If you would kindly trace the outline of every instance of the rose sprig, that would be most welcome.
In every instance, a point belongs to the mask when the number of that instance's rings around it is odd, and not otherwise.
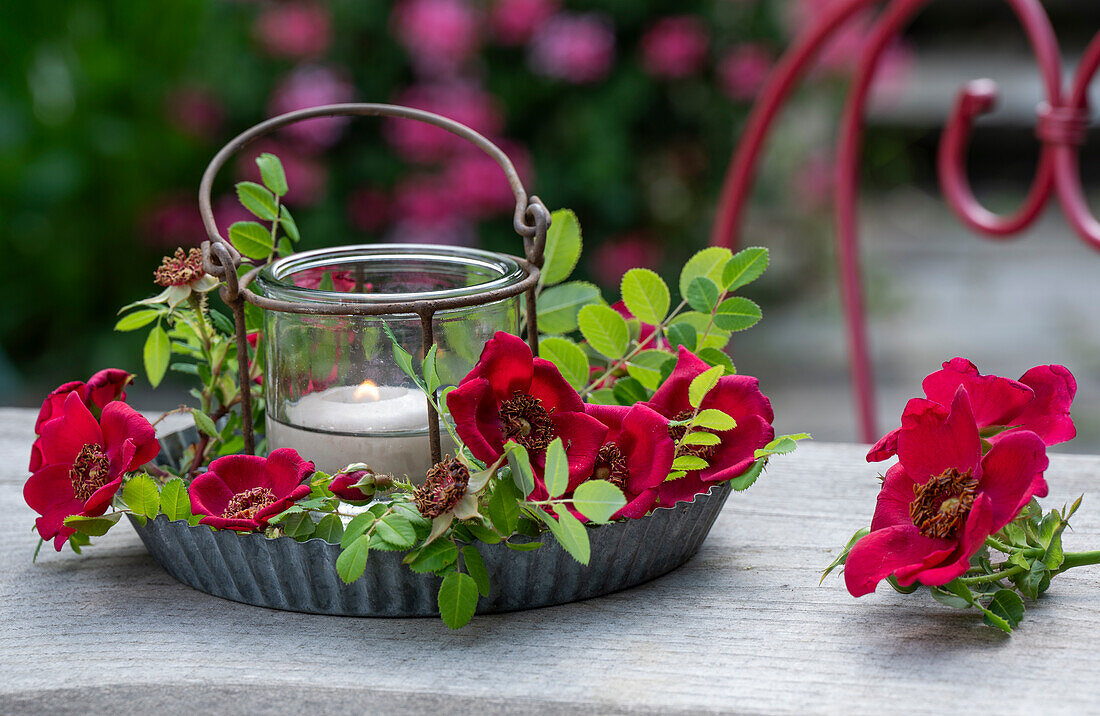
[[[1020,624],[1025,611],[1025,599],[1035,600],[1050,587],[1052,578],[1074,567],[1100,563],[1100,552],[1065,553],[1061,538],[1083,498],[1061,509],[1044,510],[1035,497],[1046,497],[1047,446],[1070,440],[1077,434],[1069,413],[1077,384],[1064,366],[1037,366],[1015,381],[992,375],[981,375],[971,362],[956,357],[924,380],[925,397],[911,400],[903,411],[901,427],[886,435],[867,455],[870,462],[898,457],[898,462],[885,473],[872,525],[857,532],[823,576],[842,566],[847,587],[854,597],[871,593],[883,578],[896,590],[907,595],[927,586],[932,597],[946,606],[980,611],[986,624],[1009,633]]]

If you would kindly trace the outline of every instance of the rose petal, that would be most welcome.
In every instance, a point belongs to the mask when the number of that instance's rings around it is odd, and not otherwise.
[[[102,413],[101,426],[104,443],[103,447],[114,464],[118,458],[121,447],[127,439],[132,440],[134,449],[132,456],[118,468],[123,472],[129,472],[152,460],[161,451],[153,426],[138,412],[123,402],[115,401],[107,404]]]
[[[1049,446],[1073,439],[1076,435],[1076,429],[1069,412],[1077,389],[1076,380],[1070,371],[1061,365],[1036,366],[1029,370],[1021,377],[1020,382],[1030,387],[1034,392],[1035,398],[1016,418],[1012,423],[1022,425],[1024,429],[1034,431]]]
[[[919,580],[923,584],[931,586],[941,586],[965,574],[970,565],[970,559],[981,547],[991,532],[992,512],[989,499],[986,495],[979,495],[972,508],[957,547],[951,559],[939,565],[904,575],[898,574],[898,583],[903,586],[908,586]]]
[[[193,514],[201,514],[219,516],[223,515],[230,500],[235,493],[217,473],[207,472],[194,479],[188,487],[188,492]]]
[[[658,491],[655,487],[643,491],[633,498],[628,501],[626,505],[613,515],[611,519],[615,520],[624,518],[629,519],[636,519],[641,518],[648,514],[655,506],[658,496]]]
[[[881,580],[900,571],[910,572],[914,569],[937,564],[953,552],[954,542],[924,537],[913,524],[888,527],[872,532],[860,539],[852,548],[847,558],[844,569],[845,584],[852,596],[859,597],[873,592]]]
[[[97,372],[88,380],[83,389],[85,402],[102,409],[106,407],[112,401],[120,401],[125,399],[125,388],[134,376],[127,371],[119,369],[105,369]]]
[[[456,432],[466,446],[475,457],[487,463],[495,462],[503,453],[503,436],[498,407],[489,381],[483,378],[478,378],[461,384],[447,395],[448,408],[455,423]]]
[[[121,474],[114,479],[96,490],[82,506],[81,510],[81,514],[92,516],[100,516],[105,512],[110,505],[114,496],[118,491],[122,484],[122,478]]]
[[[256,519],[261,525],[266,525],[269,518],[284,511],[296,502],[308,496],[311,491],[311,486],[304,484],[300,484],[291,489],[285,496],[270,505],[263,508],[257,512]]]
[[[969,397],[976,424],[980,427],[1012,424],[1021,411],[1033,400],[1032,389],[1019,382],[994,375],[981,375],[972,362],[958,357],[943,364],[943,369],[926,377],[922,385],[927,398],[946,407],[950,405],[959,387],[965,387]]]
[[[698,473],[689,473],[683,477],[670,481],[664,482],[656,488],[658,492],[658,501],[656,506],[670,507],[681,501],[691,502],[696,495],[707,493],[712,486],[712,483],[705,483],[699,478]]]
[[[35,423],[35,433],[40,435],[42,425],[48,420],[60,415],[65,401],[69,393],[74,392],[80,393],[84,388],[85,384],[81,381],[70,381],[53,390],[44,400]]]
[[[718,482],[737,477],[746,471],[754,461],[755,450],[763,447],[774,439],[774,428],[758,415],[740,416],[736,427],[732,430],[720,433],[721,441],[710,458],[708,467],[700,471],[700,478],[707,482]]]
[[[706,396],[702,402],[701,409],[719,409],[739,421],[744,416],[759,416],[770,425],[774,419],[774,413],[769,399],[760,391],[758,378],[741,375],[733,375],[720,378],[717,384]]]
[[[900,428],[891,431],[884,436],[876,443],[872,447],[869,451],[866,457],[867,462],[877,462],[890,459],[897,454],[898,437],[900,433]]]
[[[901,464],[896,464],[889,469],[884,477],[883,484],[877,499],[876,508],[870,529],[874,531],[897,525],[913,524],[910,513],[910,505],[915,497],[914,489],[917,483],[910,477]]]
[[[1030,500],[1040,483],[1045,489],[1043,474],[1049,463],[1044,442],[1038,435],[1028,431],[1013,431],[1006,434],[993,445],[982,461],[983,472],[978,491],[989,498],[991,510],[991,532],[996,532],[1013,520]]]
[[[470,381],[480,378],[486,379],[492,388],[496,400],[500,402],[509,398],[516,392],[526,393],[531,385],[533,370],[532,353],[527,343],[517,336],[498,331],[491,340],[487,342],[476,365],[461,382],[460,386]]]
[[[61,415],[46,422],[42,427],[42,438],[40,442],[45,464],[62,463],[71,465],[85,445],[94,444],[102,445],[103,437],[99,426],[77,393],[72,392],[67,395]]]
[[[23,498],[30,508],[41,515],[45,515],[59,505],[67,505],[75,502],[78,506],[73,514],[79,513],[82,503],[76,499],[69,475],[70,466],[65,464],[52,464],[45,467],[31,475],[23,486]]]
[[[615,442],[626,458],[628,470],[626,489],[629,498],[662,484],[670,472],[675,453],[675,445],[668,432],[668,420],[644,404],[637,404],[630,407],[622,421],[622,429]]]
[[[585,408],[582,400],[576,390],[571,387],[554,364],[544,359],[536,358],[533,361],[532,376],[528,393],[542,402],[542,407],[549,411],[553,409],[559,412],[584,412]]]
[[[623,420],[632,406],[587,404],[583,407],[585,413],[595,418],[608,427],[607,441],[612,442],[616,440],[619,432],[621,429]]]
[[[564,412],[551,414],[556,434],[562,438],[569,466],[569,479],[567,491],[571,492],[582,482],[591,476],[599,449],[603,444],[608,428],[598,420],[582,412]]]
[[[898,454],[901,462],[911,477],[920,484],[950,468],[980,476],[981,442],[973,417],[965,388],[960,387],[956,393],[949,411],[937,403],[922,399],[909,400],[902,417],[902,426],[898,444]]]
[[[277,496],[287,495],[303,482],[310,475],[316,470],[314,463],[304,460],[295,450],[288,448],[281,448],[273,451],[266,457],[265,470],[268,485]]]

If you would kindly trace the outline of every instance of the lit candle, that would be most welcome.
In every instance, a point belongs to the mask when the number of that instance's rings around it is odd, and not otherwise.
[[[285,405],[286,423],[276,420],[269,415],[267,437],[269,450],[284,447],[294,448],[305,458],[313,461],[319,470],[332,473],[352,463],[365,462],[379,474],[407,475],[415,482],[421,482],[431,465],[430,445],[428,435],[428,412],[424,395],[419,390],[389,386],[378,386],[369,380],[357,386],[336,387],[304,395],[299,401]],[[444,454],[455,447],[442,425]]]

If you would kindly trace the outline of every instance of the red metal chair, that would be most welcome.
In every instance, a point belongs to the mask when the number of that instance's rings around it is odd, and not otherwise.
[[[729,166],[719,200],[710,244],[734,248],[739,243],[739,229],[762,149],[779,112],[828,39],[859,14],[882,6],[862,54],[845,105],[839,131],[835,171],[836,203],[835,225],[843,307],[845,316],[850,370],[861,436],[867,442],[876,441],[875,388],[869,357],[858,242],[857,207],[864,115],[874,74],[886,49],[930,0],[835,0],[797,40],[778,63],[756,101]],[[1035,177],[1027,197],[1016,212],[1005,217],[989,211],[975,198],[966,173],[966,154],[975,119],[995,107],[998,86],[991,80],[975,80],[962,87],[941,138],[937,163],[939,181],[948,205],[965,225],[991,239],[1004,239],[1029,227],[1038,217],[1054,193],[1072,227],[1086,243],[1100,250],[1100,225],[1086,203],[1080,179],[1078,150],[1085,143],[1089,120],[1086,90],[1100,66],[1100,33],[1089,43],[1068,90],[1063,87],[1061,51],[1050,20],[1039,0],[1006,0],[1023,27],[1038,63],[1047,99],[1039,105],[1036,133],[1042,146]]]

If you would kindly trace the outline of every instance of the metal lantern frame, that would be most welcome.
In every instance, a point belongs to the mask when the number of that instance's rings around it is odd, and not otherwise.
[[[208,239],[201,244],[204,270],[223,281],[219,294],[234,313],[239,374],[241,378],[241,412],[245,454],[255,454],[254,421],[251,388],[248,384],[248,349],[245,319],[245,304],[251,304],[263,310],[297,314],[346,316],[415,315],[419,317],[422,331],[422,349],[425,355],[434,344],[433,320],[437,312],[484,305],[526,293],[526,321],[527,341],[533,353],[538,355],[538,332],[536,310],[536,290],[544,257],[547,232],[551,222],[550,213],[538,197],[528,195],[511,161],[502,150],[481,134],[458,122],[433,113],[397,105],[365,103],[350,103],[314,107],[284,114],[255,125],[229,141],[212,159],[202,177],[199,193],[199,208]],[[242,256],[230,242],[220,235],[214,217],[211,198],[212,186],[219,171],[231,157],[257,139],[285,126],[313,118],[338,116],[389,117],[418,121],[441,128],[471,143],[494,159],[504,172],[516,202],[512,225],[523,241],[525,258],[513,257],[525,274],[522,280],[511,286],[456,297],[370,303],[317,304],[268,298],[255,293],[249,287],[266,263],[239,274]],[[427,397],[428,423],[432,463],[441,461],[439,414]]]

